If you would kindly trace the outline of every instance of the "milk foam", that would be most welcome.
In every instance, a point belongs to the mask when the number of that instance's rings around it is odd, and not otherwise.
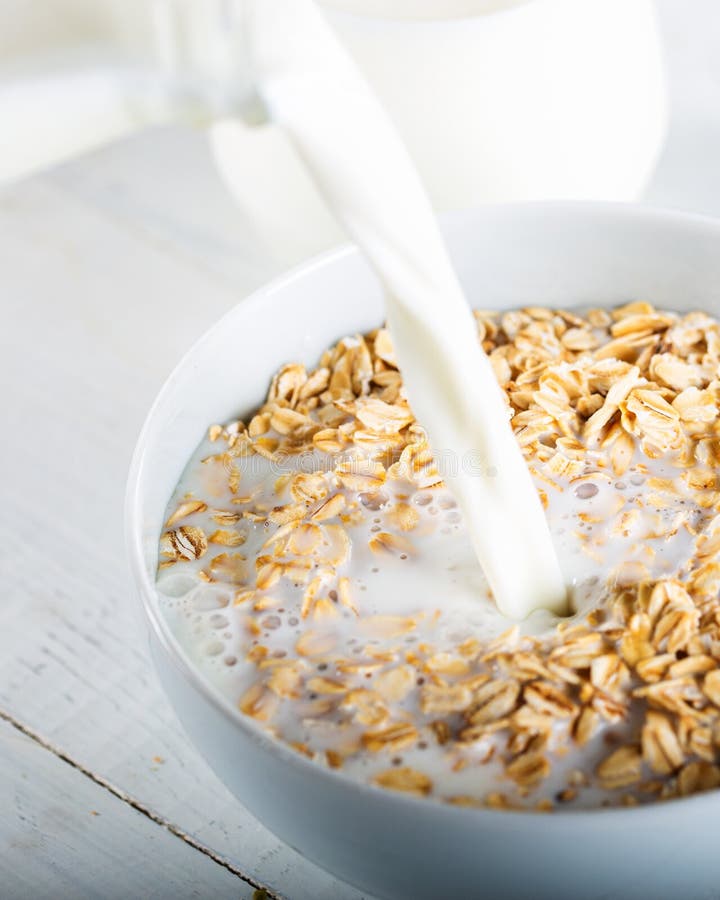
[[[477,565],[463,517],[449,490],[417,490],[409,500],[421,517],[411,536],[418,553],[411,556],[375,556],[368,548],[368,539],[384,527],[386,512],[391,506],[390,488],[362,504],[363,520],[347,529],[353,543],[350,561],[342,565],[342,574],[349,576],[361,619],[374,615],[416,616],[421,625],[407,638],[368,638],[359,619],[349,612],[332,621],[331,628],[339,634],[348,659],[371,644],[380,652],[401,643],[408,649],[427,639],[440,652],[453,649],[471,637],[485,644],[508,630],[508,620],[488,600],[491,588]],[[650,492],[649,478],[679,476],[670,462],[656,460],[647,468],[635,465],[620,479],[610,479],[598,470],[548,496],[547,514],[555,550],[562,562],[563,580],[572,587],[579,622],[589,610],[603,604],[609,572],[622,563],[644,563],[651,579],[679,570],[690,551],[691,537],[684,528],[668,538],[667,529],[652,527],[659,537],[647,538],[654,511],[641,505]],[[208,566],[206,557],[161,571],[157,582],[164,614],[188,656],[207,679],[234,705],[258,676],[257,668],[246,656],[260,641],[274,658],[295,657],[297,639],[309,626],[298,613],[303,586],[281,581],[272,590],[283,601],[259,619],[263,632],[254,637],[248,630],[246,609],[233,603],[237,588],[231,584],[203,582],[197,574]],[[440,744],[428,742],[399,754],[403,765],[416,766],[431,776],[437,796],[471,795],[478,798],[503,787],[502,766],[495,762],[453,770],[453,759]],[[210,534],[217,526],[210,517],[216,509],[233,510],[233,495],[210,459],[218,448],[207,439],[196,449],[168,506],[168,516],[187,497],[203,498],[216,505],[192,516],[192,522]],[[285,741],[301,743],[318,752],[336,746],[338,734],[333,716],[314,717],[294,711],[291,703],[274,722]],[[281,468],[258,455],[246,458],[242,474],[243,492],[270,506],[277,502],[276,481],[280,472],[306,470],[307,459],[285,458]],[[589,744],[554,762],[551,774],[533,798],[549,797],[566,787],[570,770],[590,771],[608,750],[603,737],[607,729],[600,728]],[[347,757],[342,772],[365,782],[388,765],[383,754],[360,753]],[[248,533],[240,551],[252,562],[274,526],[242,520],[238,526]],[[561,620],[541,609],[519,624],[520,634],[548,637]],[[612,530],[620,496],[644,511],[626,531]],[[574,804],[590,808],[607,801],[609,792],[586,788]],[[488,747],[482,743],[462,751],[464,758],[481,757]],[[415,691],[404,704],[407,711],[420,719]],[[704,512],[688,502],[682,508],[699,522]],[[355,734],[345,723],[343,736],[349,740]],[[585,516],[599,521],[584,523]]]

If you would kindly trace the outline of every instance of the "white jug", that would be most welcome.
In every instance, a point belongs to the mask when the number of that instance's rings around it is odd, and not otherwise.
[[[220,116],[242,114],[252,100],[251,83],[237,44],[241,36],[241,4],[222,0],[5,0],[0,6],[0,116],[3,138],[0,144],[0,179],[16,178],[148,126],[175,121],[209,124]]]
[[[660,45],[651,0],[326,0],[320,4],[395,121],[439,209],[464,207],[486,202],[557,198],[627,200],[637,197],[653,169],[666,128],[665,90]],[[334,240],[338,232],[284,138],[274,126],[251,129],[257,109],[242,49],[242,0],[6,0],[0,7],[0,179],[23,175],[144,127],[177,120],[209,126],[215,157],[229,188],[272,243],[293,245],[284,258],[298,258]]]

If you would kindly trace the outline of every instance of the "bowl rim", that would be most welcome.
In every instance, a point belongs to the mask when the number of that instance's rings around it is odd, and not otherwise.
[[[140,512],[142,502],[140,479],[146,457],[153,451],[147,440],[154,418],[198,349],[242,310],[246,316],[290,285],[327,266],[342,264],[343,259],[356,259],[362,254],[354,244],[345,243],[295,265],[242,298],[205,331],[184,353],[164,382],[146,416],[134,449],[128,475],[124,512],[125,545],[134,587],[140,596],[145,622],[175,668],[208,703],[240,729],[244,736],[310,777],[331,779],[350,793],[392,801],[414,815],[468,817],[468,823],[479,820],[519,824],[521,820],[536,821],[543,811],[532,808],[502,810],[479,807],[466,807],[379,788],[312,761],[271,736],[250,718],[242,714],[191,662],[160,611],[157,592],[145,569]],[[720,218],[673,209],[626,203],[586,201],[539,201],[535,202],[491,204],[440,214],[439,219],[444,232],[478,216],[551,214],[600,219],[604,216],[636,222],[641,227],[659,225],[674,228],[694,228],[715,236],[720,246]],[[569,820],[613,821],[633,816],[636,826],[644,816],[672,816],[678,805],[700,807],[720,801],[720,788],[712,791],[631,807],[564,808],[557,806],[544,820],[544,827],[565,829]]]

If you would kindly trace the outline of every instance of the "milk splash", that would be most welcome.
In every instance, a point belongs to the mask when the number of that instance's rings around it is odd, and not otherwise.
[[[566,613],[566,591],[539,497],[512,431],[507,408],[488,359],[478,343],[474,319],[447,254],[431,208],[413,164],[392,125],[349,56],[339,44],[312,3],[307,0],[247,0],[244,35],[258,90],[270,118],[285,129],[335,215],[366,255],[385,286],[387,317],[399,365],[415,416],[424,426],[437,458],[449,450],[458,464],[442,474],[461,506],[475,551],[502,613],[519,620],[540,607],[559,614]]]

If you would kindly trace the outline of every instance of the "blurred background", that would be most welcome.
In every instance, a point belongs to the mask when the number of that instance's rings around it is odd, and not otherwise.
[[[581,0],[385,0],[328,0],[321,5],[399,126],[439,211],[487,202],[557,199],[635,200],[711,212],[719,208],[717,158],[720,12],[713,0]],[[6,134],[0,149],[0,179],[7,181],[41,172],[123,215],[142,217],[186,240],[220,257],[232,269],[232,247],[252,245],[273,267],[291,264],[342,239],[282,135],[273,125],[254,128],[243,121],[253,89],[242,46],[242,0],[5,0],[0,6],[0,113]]]

